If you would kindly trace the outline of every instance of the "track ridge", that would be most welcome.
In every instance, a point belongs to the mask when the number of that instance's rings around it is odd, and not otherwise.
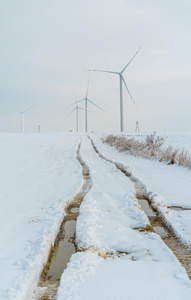
[[[128,170],[123,164],[113,161],[104,156],[98,149],[94,143],[94,142],[90,136],[88,136],[91,142],[92,146],[95,151],[99,156],[101,158],[108,162],[113,164],[126,176],[131,180],[134,185],[136,193],[136,197],[140,204],[143,199],[147,201],[151,209],[155,215],[153,216],[147,216],[151,224],[151,229],[149,226],[145,228],[139,228],[136,230],[147,232],[154,232],[160,235],[162,240],[166,245],[173,253],[176,257],[180,263],[185,269],[190,280],[191,278],[191,249],[181,242],[179,238],[176,235],[172,228],[168,226],[160,212],[158,211],[157,207],[153,207],[151,202],[150,195],[147,191],[146,188],[142,182],[132,174],[132,172]],[[142,207],[144,211],[144,207],[142,206]],[[147,215],[146,211],[145,212]]]

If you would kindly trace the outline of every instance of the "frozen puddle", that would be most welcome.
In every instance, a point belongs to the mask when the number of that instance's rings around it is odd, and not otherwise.
[[[60,278],[64,270],[67,266],[67,264],[70,260],[71,256],[76,252],[75,238],[76,232],[76,221],[79,214],[79,207],[84,197],[88,192],[92,185],[88,167],[85,164],[81,159],[79,152],[80,147],[79,145],[77,152],[77,158],[82,166],[82,171],[84,182],[82,188],[78,194],[74,198],[72,202],[68,206],[66,210],[67,214],[62,223],[58,234],[56,239],[48,261],[41,275],[38,285],[37,289],[34,293],[33,299],[45,300],[52,299],[56,299],[58,287],[60,282]]]

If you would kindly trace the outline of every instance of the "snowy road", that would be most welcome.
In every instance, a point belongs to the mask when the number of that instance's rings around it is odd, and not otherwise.
[[[54,135],[26,135],[25,137],[18,135],[0,136],[2,166],[0,176],[2,184],[1,189],[2,200],[0,214],[0,243],[1,247],[0,260],[2,271],[0,285],[0,300],[15,300],[34,299],[34,290],[43,267],[47,260],[50,248],[53,244],[64,217],[69,211],[66,206],[77,198],[80,198],[87,180],[91,180],[91,189],[86,191],[85,196],[79,210],[76,228],[76,239],[77,253],[73,254],[61,277],[57,300],[90,300],[105,300],[109,299],[132,300],[191,300],[191,284],[185,270],[180,263],[179,259],[183,252],[175,256],[171,250],[171,245],[165,244],[159,235],[155,233],[156,224],[163,226],[156,214],[142,206],[144,193],[150,196],[150,200],[168,224],[172,224],[175,233],[181,236],[182,241],[189,244],[190,228],[187,223],[190,219],[190,211],[171,211],[169,207],[176,203],[183,207],[191,206],[187,198],[189,193],[184,182],[185,194],[180,205],[178,190],[172,199],[170,188],[166,189],[165,176],[171,176],[165,165],[125,156],[104,144],[97,137],[92,135],[94,145],[86,134],[79,135],[73,133]],[[180,172],[174,167],[173,176],[177,178],[178,183],[183,185],[184,179],[190,176],[189,172],[180,168]],[[189,271],[191,260],[190,253],[185,250],[184,254],[187,258]],[[120,166],[129,164],[129,168],[124,173],[120,171]],[[88,177],[83,171],[83,161],[88,169]],[[79,153],[80,161],[76,160],[76,152],[80,143]],[[163,174],[163,179],[158,183],[159,174]],[[174,248],[179,249],[175,242]],[[100,154],[104,154],[105,160]],[[114,162],[118,162],[117,167]]]
[[[83,136],[81,151],[81,155],[89,167],[93,182],[93,186],[90,192],[86,196],[80,208],[80,215],[77,221],[76,235],[79,249],[82,251],[73,255],[67,268],[64,272],[61,278],[61,283],[58,292],[58,300],[71,299],[128,299],[132,300],[139,299],[190,299],[191,295],[191,285],[184,269],[168,247],[164,244],[159,235],[145,230],[148,227],[149,221],[137,202],[135,189],[131,181],[117,169],[114,165],[99,157],[93,148],[90,140],[85,136]]]

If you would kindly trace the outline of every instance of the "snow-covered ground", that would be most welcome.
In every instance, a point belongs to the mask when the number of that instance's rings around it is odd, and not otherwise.
[[[153,203],[163,215],[166,220],[174,229],[174,230],[184,243],[191,245],[191,211],[179,211],[177,212],[167,207],[170,206],[179,206],[183,208],[191,208],[191,195],[190,191],[191,175],[191,171],[190,169],[175,165],[167,165],[166,163],[149,160],[122,153],[102,142],[96,135],[92,135],[95,144],[102,154],[115,162],[119,162],[128,168],[136,178],[138,178],[145,187],[150,198]]]
[[[83,251],[72,255],[71,259],[61,278],[61,282],[58,292],[58,300],[90,300],[104,300],[108,299],[133,300],[187,300],[191,299],[191,284],[184,269],[158,235],[154,233],[139,232],[136,228],[148,226],[149,220],[136,201],[134,187],[130,180],[118,170],[114,165],[100,158],[93,149],[90,140],[83,133],[80,154],[89,168],[93,184],[92,188],[85,197],[80,209],[80,214],[77,220],[77,227],[76,236],[79,248]],[[73,133],[65,134],[0,134],[0,157],[1,161],[0,178],[1,182],[0,189],[0,266],[2,271],[0,277],[0,300],[19,300],[30,299],[31,293],[35,288],[44,263],[46,262],[50,248],[53,243],[65,213],[66,204],[82,186],[81,166],[76,159],[76,150],[80,140],[80,135]],[[168,206],[176,205],[191,208],[191,201],[189,187],[191,180],[191,170],[177,166],[168,166],[164,163],[134,157],[123,154],[103,143],[99,138],[92,134],[93,139],[98,149],[108,158],[129,166],[130,171],[144,184],[151,199],[182,239],[188,243],[191,235],[191,218],[190,211],[172,211]]]
[[[17,134],[0,134],[0,158],[1,162],[0,175],[0,193],[1,197],[0,208],[0,267],[1,271],[0,278],[0,300],[27,299],[32,289],[34,289],[44,264],[47,260],[49,250],[54,241],[64,215],[64,210],[67,200],[71,198],[82,183],[81,166],[75,158],[77,148],[79,141],[79,136],[75,134],[27,134],[23,135]]]
[[[76,235],[77,242],[81,248],[88,248],[93,246],[99,249],[105,248],[104,249],[109,252],[115,250],[128,252],[129,250],[127,245],[128,235],[132,235],[131,230],[129,233],[129,228],[134,228],[145,227],[149,222],[147,217],[140,207],[135,197],[135,193],[133,185],[130,180],[126,177],[110,163],[107,162],[98,157],[91,144],[90,140],[84,135],[82,142],[80,152],[82,159],[85,161],[89,168],[93,183],[92,189],[90,191],[85,197],[81,206],[80,207],[80,216],[78,217]]]
[[[89,167],[93,183],[92,189],[86,196],[80,208],[80,215],[77,220],[77,233],[76,231],[78,245],[85,251],[73,255],[68,265],[61,278],[61,282],[58,293],[58,300],[73,300],[77,299],[90,300],[104,299],[136,300],[143,299],[168,300],[172,299],[183,300],[191,299],[191,284],[183,268],[168,248],[157,234],[140,232],[134,229],[141,227],[145,227],[148,223],[148,219],[140,209],[134,197],[134,190],[131,181],[118,170],[116,169],[114,165],[100,158],[93,149],[90,140],[84,135],[80,152],[83,159]]]
[[[176,300],[189,300],[191,295],[191,285],[189,280],[186,276],[183,269],[175,262],[169,260],[167,261],[158,261],[146,260],[133,261],[125,256],[122,258],[107,258],[105,259],[90,251],[85,253],[78,253],[73,255],[67,268],[64,272],[58,294],[58,300],[83,300],[114,300],[118,299],[123,300]]]

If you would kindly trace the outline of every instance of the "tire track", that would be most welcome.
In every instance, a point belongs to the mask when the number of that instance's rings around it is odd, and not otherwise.
[[[59,286],[61,276],[66,266],[69,261],[72,254],[77,251],[77,246],[75,241],[76,225],[76,221],[79,214],[79,208],[82,201],[86,194],[88,193],[92,186],[92,181],[89,169],[88,167],[82,159],[80,155],[80,151],[81,143],[80,143],[77,149],[76,154],[76,158],[82,166],[83,184],[80,190],[73,199],[68,205],[65,210],[67,215],[65,216],[61,225],[58,233],[53,247],[51,248],[49,257],[47,262],[42,272],[38,283],[37,288],[34,292],[33,299],[44,300],[49,300],[56,299],[57,295],[57,291]],[[74,251],[69,252],[69,257],[67,261],[64,261],[64,253],[66,253],[69,244],[73,244]],[[61,250],[61,260],[57,262],[58,253],[61,242],[66,244]],[[55,274],[57,271],[57,267],[60,262],[63,266],[63,268],[59,274]],[[73,230],[70,229],[72,224]],[[69,223],[73,221],[73,224]]]
[[[139,203],[146,214],[150,222],[151,226],[147,226],[146,228],[140,228],[134,229],[143,232],[154,232],[160,235],[160,236],[163,241],[167,246],[173,253],[185,269],[190,280],[191,278],[191,249],[182,243],[178,237],[174,233],[172,228],[168,226],[162,216],[156,208],[152,207],[151,201],[149,200],[149,196],[144,186],[140,180],[133,176],[131,172],[127,170],[125,166],[119,163],[113,161],[107,158],[101,153],[99,151],[95,145],[92,139],[88,136],[96,153],[100,156],[99,157],[110,163],[114,164],[121,172],[131,180],[134,185],[136,194],[136,198],[138,199]]]

